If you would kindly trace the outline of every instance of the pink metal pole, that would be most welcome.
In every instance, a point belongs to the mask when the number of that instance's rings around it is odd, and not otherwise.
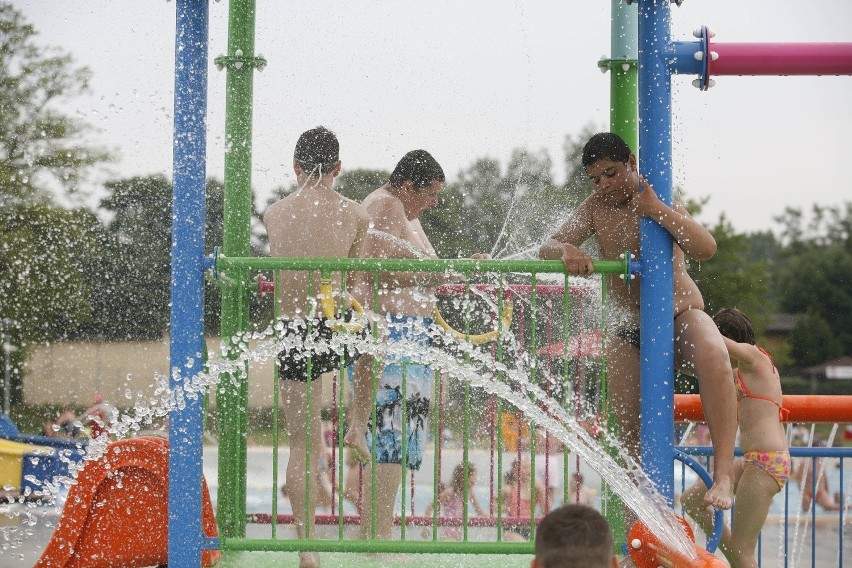
[[[852,75],[852,43],[710,43],[709,52],[718,54],[718,58],[714,60],[712,56],[708,62],[708,71],[710,76],[727,75],[771,75],[775,76],[794,75]]]

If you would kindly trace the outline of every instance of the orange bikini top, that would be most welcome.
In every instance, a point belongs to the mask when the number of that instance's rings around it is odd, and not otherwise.
[[[748,389],[741,377],[740,373],[738,368],[735,377],[735,385],[738,401],[744,398],[749,398],[762,400],[770,402],[778,407],[779,411],[779,422],[785,422],[788,418],[790,413],[789,409],[785,409],[778,402],[771,398],[759,395],[752,394]],[[761,353],[771,360],[771,355],[762,348],[758,348]],[[773,363],[773,365],[773,371],[775,368]]]

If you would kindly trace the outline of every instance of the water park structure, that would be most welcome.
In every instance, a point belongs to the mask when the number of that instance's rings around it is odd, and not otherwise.
[[[546,294],[536,275],[562,275],[564,284],[556,300],[563,302],[560,325],[563,350],[569,350],[569,306],[578,301],[560,261],[283,259],[250,257],[249,243],[250,212],[252,73],[266,61],[254,55],[255,6],[253,0],[231,1],[228,55],[217,60],[227,71],[226,125],[229,151],[226,156],[225,230],[222,246],[209,258],[204,251],[204,209],[207,94],[208,4],[205,0],[177,0],[176,44],[171,349],[170,353],[171,385],[178,403],[170,413],[168,463],[157,479],[167,478],[167,561],[172,566],[198,566],[209,551],[278,551],[531,553],[531,542],[503,542],[498,529],[496,542],[467,541],[468,513],[463,514],[464,540],[458,544],[431,540],[406,539],[405,490],[402,498],[401,541],[359,540],[345,536],[342,503],[328,521],[338,525],[337,538],[307,538],[300,541],[275,538],[276,506],[272,505],[273,538],[246,538],[246,480],[245,370],[231,370],[219,379],[218,411],[221,423],[217,538],[210,524],[210,507],[202,477],[203,396],[193,389],[192,378],[204,374],[203,299],[204,272],[211,270],[228,283],[222,286],[222,337],[237,337],[248,329],[247,297],[254,288],[253,271],[318,270],[326,277],[337,271],[454,271],[465,275],[465,285],[454,293],[471,294],[473,275],[531,274],[525,291],[532,306]],[[695,76],[696,87],[709,90],[716,75],[852,74],[852,44],[717,44],[709,27],[700,27],[693,42],[672,42],[669,0],[613,1],[611,57],[598,63],[611,73],[611,129],[639,151],[642,170],[663,201],[672,203],[671,83],[674,75]],[[667,233],[649,219],[643,219],[640,258],[595,262],[596,272],[639,278],[641,297],[641,337],[655,340],[642,342],[642,397],[641,464],[657,491],[671,503],[675,487],[673,460],[680,459],[700,467],[673,444],[676,410],[680,419],[701,420],[701,408],[694,397],[674,397],[671,242]],[[638,528],[628,537],[631,547],[654,551],[636,564],[653,566],[662,560],[685,566],[716,566],[721,562],[702,550],[686,556]],[[846,397],[832,398],[831,403],[806,397],[786,397],[784,403],[801,422],[852,420],[852,402]],[[536,309],[531,311],[529,352],[538,352]],[[496,314],[504,314],[504,280],[499,279]],[[496,337],[505,332],[510,320],[498,316],[495,320]],[[840,514],[839,565],[843,565],[843,518]],[[608,505],[615,524],[619,506],[615,500]],[[800,455],[834,455],[849,458],[848,452],[804,454]],[[467,329],[459,334],[462,341],[473,334]],[[498,511],[497,528],[506,521]],[[428,523],[434,527],[439,520],[436,514]],[[526,519],[533,534],[535,519]]]

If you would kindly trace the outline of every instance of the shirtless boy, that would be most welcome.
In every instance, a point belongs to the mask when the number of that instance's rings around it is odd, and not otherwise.
[[[361,356],[355,364],[351,425],[343,442],[363,461],[369,460],[370,431],[366,426],[375,400],[377,421],[375,431],[377,460],[376,537],[390,539],[393,508],[401,480],[401,402],[399,394],[402,373],[401,358],[380,362],[369,356]],[[420,214],[436,205],[445,180],[444,172],[436,160],[425,150],[415,150],[408,153],[399,161],[386,184],[372,192],[363,202],[369,216],[372,230],[366,239],[365,256],[372,258],[438,258],[419,221]],[[382,285],[377,306],[373,305],[372,278],[357,280],[351,292],[366,307],[374,308],[382,318],[390,341],[404,341],[429,346],[431,318],[436,302],[433,287],[447,280],[444,274],[416,273],[385,273],[380,275]],[[409,362],[405,366],[408,419],[406,461],[410,469],[418,469],[422,458],[420,450],[431,399],[433,371],[427,366]],[[361,517],[362,537],[371,536],[371,511],[364,510]],[[372,483],[365,474],[363,506],[369,506]],[[379,389],[374,399],[372,388],[374,363],[377,367]]]
[[[302,133],[296,145],[293,164],[299,189],[268,207],[264,215],[264,223],[269,239],[271,257],[317,257],[340,258],[361,256],[369,220],[362,206],[339,195],[332,187],[334,178],[340,173],[339,144],[334,134],[321,126]],[[308,469],[315,488],[320,470],[321,450],[324,446],[321,424],[321,381],[317,380],[322,373],[339,368],[340,354],[333,349],[312,350],[293,347],[279,354],[279,370],[283,409],[289,433],[290,456],[287,468],[287,485],[294,490],[289,492],[298,538],[305,538],[307,533],[313,535],[316,490],[310,492],[312,502],[306,503],[304,487]],[[278,288],[278,303],[285,328],[283,334],[308,339],[307,319],[311,319],[311,339],[328,341],[334,334],[332,328],[316,312],[317,298],[308,298],[309,281],[307,272],[282,271]],[[313,553],[300,553],[300,568],[319,566],[318,556]],[[307,413],[308,370],[307,363],[308,355],[311,359],[310,390],[313,403],[311,415]],[[306,464],[306,445],[309,435],[313,449],[311,464]],[[312,280],[314,294],[319,291],[320,275],[315,273]],[[333,283],[339,282],[339,278],[332,278]]]
[[[700,261],[715,255],[716,244],[710,232],[690,217],[680,204],[670,207],[660,200],[649,183],[639,175],[635,156],[621,138],[611,132],[593,135],[584,148],[582,162],[595,190],[554,235],[540,248],[540,258],[553,260],[561,259],[570,275],[590,276],[594,271],[592,259],[578,247],[594,235],[603,258],[613,260],[628,250],[639,257],[639,219],[648,216],[669,232],[673,239],[674,313],[676,363],[680,369],[697,377],[702,401],[714,447],[714,485],[703,497],[708,504],[724,509],[731,508],[733,487],[733,458],[736,430],[736,399],[731,376],[732,370],[723,339],[713,321],[703,310],[704,302],[700,292],[686,271],[685,254]],[[639,286],[613,277],[608,281],[609,301],[617,310],[620,325],[607,342],[611,402],[620,426],[622,440],[632,455],[638,456],[640,424],[639,351]]]

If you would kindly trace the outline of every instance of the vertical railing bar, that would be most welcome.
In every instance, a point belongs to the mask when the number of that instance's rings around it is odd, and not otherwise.
[[[408,426],[407,403],[407,379],[408,361],[404,359],[401,362],[401,410],[402,414],[401,431],[401,471],[401,540],[406,540],[406,492],[407,470],[407,448]]]
[[[531,295],[530,299],[531,309],[531,348],[530,353],[533,364],[530,370],[530,381],[533,385],[537,384],[537,369],[538,363],[537,342],[538,320],[537,277],[537,273],[531,273]],[[530,538],[533,542],[535,538],[536,523],[536,503],[535,499],[536,479],[536,452],[537,424],[532,419],[529,424],[530,446],[530,469],[531,473],[530,486],[531,505],[529,513],[530,533]],[[538,400],[533,403],[538,404]]]
[[[812,489],[811,512],[811,547],[812,567],[816,566],[816,508],[817,488],[817,478],[820,472],[817,469],[816,455],[812,459],[812,468],[811,473]]]
[[[310,529],[311,523],[310,518],[315,513],[311,509],[311,477],[313,473],[311,458],[313,433],[311,429],[312,423],[312,406],[313,402],[311,393],[313,385],[312,374],[312,350],[308,350],[306,362],[306,414],[308,426],[307,430],[305,452],[306,461],[305,474],[305,540],[312,537]],[[314,301],[313,311],[309,312],[306,324],[307,333],[306,337],[310,340],[313,332],[313,318],[318,316],[318,308],[317,301],[314,295],[314,272],[308,271],[308,302]]]
[[[468,539],[468,527],[469,511],[468,507],[469,495],[469,469],[470,415],[471,390],[469,381],[465,381],[464,397],[463,448],[463,468],[464,482],[462,490],[463,501],[462,510],[462,541],[466,542]],[[471,311],[470,288],[470,281],[469,274],[465,273],[464,312],[465,340],[469,340],[470,334],[470,315]],[[470,365],[470,354],[466,351],[464,359],[466,367]]]
[[[438,411],[441,405],[441,396],[440,371],[436,368],[433,372],[433,393],[432,400],[436,402],[431,409],[432,414],[433,446],[433,492],[432,515],[432,538],[433,542],[437,542],[437,532],[439,509],[440,505],[439,501],[440,463],[439,457],[440,453],[441,440],[440,419]]]
[[[500,426],[497,436],[497,473],[496,477],[497,485],[496,497],[497,501],[497,531],[496,538],[498,543],[502,542],[503,512],[503,479],[502,464],[503,460],[502,411],[502,399],[497,396],[495,415]],[[502,317],[499,316],[503,312],[505,279],[501,274],[498,287],[498,332],[497,353],[498,364],[497,379],[498,383],[503,381],[502,363],[504,358],[502,337],[503,331],[503,324]],[[513,297],[510,301],[514,301]]]
[[[370,509],[371,525],[371,539],[375,540],[377,536],[377,529],[376,525],[377,519],[376,499],[377,483],[377,476],[376,472],[377,464],[377,447],[378,443],[376,438],[377,430],[377,408],[374,401],[371,411],[372,416],[371,427],[372,431],[371,436],[371,471],[370,478],[371,489],[370,493],[371,499]],[[373,270],[373,284],[372,288],[373,296],[373,309],[374,313],[379,313],[379,273]],[[379,363],[374,355],[372,361],[372,388],[371,392],[375,394],[377,391],[379,379],[378,374]],[[378,329],[378,325],[373,325],[373,340],[374,344],[378,344],[379,340]],[[363,503],[361,513],[363,516]]]
[[[785,520],[784,525],[784,540],[783,544],[784,548],[784,566],[787,568],[789,564],[789,558],[790,554],[789,545],[789,506],[790,484],[785,484],[784,511],[784,516]]]
[[[562,406],[566,411],[570,410],[567,407],[570,400],[569,394],[569,360],[570,320],[571,298],[570,282],[568,274],[564,273],[563,296],[563,375],[562,398]],[[564,503],[568,503],[570,484],[568,483],[569,477],[569,451],[567,445],[563,445],[563,495],[562,499]],[[583,330],[579,328],[577,336],[580,338]]]
[[[332,454],[331,470],[336,473],[336,479],[332,479],[332,515],[335,515],[335,490],[337,499],[338,529],[338,540],[343,540],[344,526],[344,498],[343,494],[344,472],[344,460],[343,431],[341,420],[344,409],[344,387],[347,381],[346,356],[346,347],[339,354],[340,366],[338,370],[333,399],[336,405],[332,425],[335,436],[335,443],[336,455]],[[345,319],[345,301],[347,294],[346,282],[349,274],[344,271],[340,271],[340,297],[338,307],[340,320]],[[354,391],[354,378],[352,387]]]
[[[844,541],[843,520],[844,515],[846,512],[846,498],[844,492],[844,457],[840,456],[839,466],[840,464],[839,483],[840,487],[839,494],[839,500],[840,508],[838,512],[838,548],[838,566],[843,566],[843,545]]]
[[[547,495],[550,485],[550,440],[551,434],[549,430],[545,430],[545,437],[544,478],[545,494],[543,512],[546,515],[549,511],[549,502]],[[553,298],[548,296],[547,303],[546,334],[546,339],[545,343],[548,347],[553,344],[552,318],[553,316]],[[553,387],[551,361],[549,353],[544,357],[547,367],[546,377],[547,377],[546,393],[548,397],[552,397],[553,393]],[[552,418],[552,413],[548,412],[548,416]]]
[[[273,426],[272,436],[273,452],[272,460],[273,472],[272,495],[272,517],[271,536],[274,540],[277,536],[278,514],[278,494],[279,430],[280,378],[280,365],[278,357],[275,357],[273,367],[274,371],[273,384],[273,410],[272,414]],[[283,337],[282,330],[278,329],[280,314],[280,308],[278,300],[278,294],[280,283],[280,272],[276,270],[273,273],[273,336],[278,342]]]

